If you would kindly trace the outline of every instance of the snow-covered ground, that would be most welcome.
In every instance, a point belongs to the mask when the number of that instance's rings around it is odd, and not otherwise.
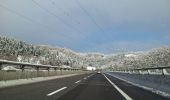
[[[154,92],[154,93],[162,95],[170,98],[170,77],[169,75],[165,76],[161,75],[150,75],[134,74],[123,73],[117,72],[109,72],[108,74],[112,75],[117,78],[127,82],[134,85],[150,91]]]

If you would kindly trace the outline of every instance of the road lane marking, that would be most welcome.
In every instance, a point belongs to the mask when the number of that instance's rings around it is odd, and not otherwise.
[[[136,83],[132,82],[129,81],[122,78],[120,78],[116,76],[109,73],[105,73],[120,80],[128,83],[134,86],[139,87],[145,90],[150,91],[156,94],[159,94],[165,97],[170,97],[170,94],[167,93],[159,90],[153,90],[153,88],[150,88]]]
[[[63,90],[67,88],[68,87],[64,87],[62,88],[61,88],[48,94],[46,95],[49,96],[50,96]]]
[[[88,76],[90,77],[94,75],[95,74],[91,74],[91,75]]]
[[[95,74],[92,74],[88,76],[83,78],[85,80],[94,75]]]
[[[87,76],[90,77],[91,77],[91,75]]]
[[[116,85],[108,78],[103,74],[104,76],[112,85],[119,93],[121,93],[122,96],[127,100],[134,100],[129,96],[122,90]]]
[[[82,81],[80,80],[79,80],[74,83],[78,83]]]
[[[88,78],[94,75],[95,74],[90,74],[92,75],[87,76]]]

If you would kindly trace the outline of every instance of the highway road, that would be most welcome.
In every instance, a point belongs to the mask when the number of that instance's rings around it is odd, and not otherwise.
[[[166,98],[158,95],[146,90],[139,88],[116,78],[107,74],[95,73],[89,73],[91,74],[86,74],[78,75],[70,77],[57,79],[43,82],[35,83],[24,85],[16,86],[5,88],[0,89],[0,100],[170,100]]]

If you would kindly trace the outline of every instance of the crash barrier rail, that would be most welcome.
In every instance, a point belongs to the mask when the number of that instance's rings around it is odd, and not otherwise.
[[[29,63],[19,62],[4,60],[0,60],[0,81],[12,80],[19,79],[25,79],[37,77],[43,77],[59,75],[75,73],[81,72],[80,73],[83,71],[79,68],[73,68],[69,67],[55,66],[47,65],[37,64],[33,64]],[[6,68],[10,66],[11,68],[7,69],[3,69],[6,67]]]
[[[120,72],[131,73],[144,74],[152,74],[165,75],[170,75],[170,66],[165,66],[167,67],[155,67],[143,68],[131,69],[121,70],[117,70]]]
[[[127,80],[133,83],[139,84],[139,85],[151,88],[155,90],[161,91],[169,94],[170,92],[170,66],[166,66],[162,67],[154,67],[144,68],[128,69],[125,70],[113,71],[112,75],[113,73],[116,76],[125,80]]]
[[[168,93],[170,93],[170,68],[168,65],[167,67],[163,67],[151,68],[145,68],[135,69],[131,69],[115,71],[111,72],[111,74],[113,74],[115,76],[128,81],[132,83],[138,84],[138,86],[141,85],[139,86],[153,88],[151,89],[157,90]]]

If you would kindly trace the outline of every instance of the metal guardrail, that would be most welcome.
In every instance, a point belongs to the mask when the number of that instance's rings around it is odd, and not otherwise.
[[[14,80],[21,79],[31,79],[37,77],[45,77],[61,75],[72,74],[79,73],[83,73],[81,72],[85,71],[79,68],[72,68],[68,66],[55,66],[49,65],[35,64],[20,62],[11,61],[5,60],[0,60],[0,81]]]
[[[62,69],[65,70],[80,70],[80,68],[70,68],[55,66],[48,65],[36,64],[26,63],[22,62],[18,62],[5,60],[0,60],[0,70],[2,70],[2,66],[3,64],[14,65],[18,65],[21,67],[15,67],[18,69],[24,70],[24,69],[29,67],[32,68],[36,68],[38,70],[42,68],[48,70],[52,69],[55,70],[59,69],[62,70]]]
[[[168,67],[157,67],[147,68],[143,68],[133,69],[136,70],[148,70],[161,69],[170,69],[170,66],[166,66]]]
[[[162,75],[169,75],[170,73],[167,72],[167,69],[170,69],[170,66],[165,66],[167,67],[158,67],[146,68],[134,69],[135,70],[140,71],[138,72],[143,71],[147,71],[148,74],[152,74],[151,73],[150,71],[153,70],[160,70]]]
[[[151,71],[155,70],[159,70],[161,73],[161,75],[170,75],[170,73],[166,71],[168,70],[166,69],[170,69],[170,66],[165,66],[167,67],[154,67],[144,68],[130,69],[122,70],[118,70],[122,72],[123,70],[123,72],[136,73],[143,74],[142,71],[144,71],[148,74],[153,74],[153,72]],[[155,72],[155,74],[156,74],[156,73]]]

